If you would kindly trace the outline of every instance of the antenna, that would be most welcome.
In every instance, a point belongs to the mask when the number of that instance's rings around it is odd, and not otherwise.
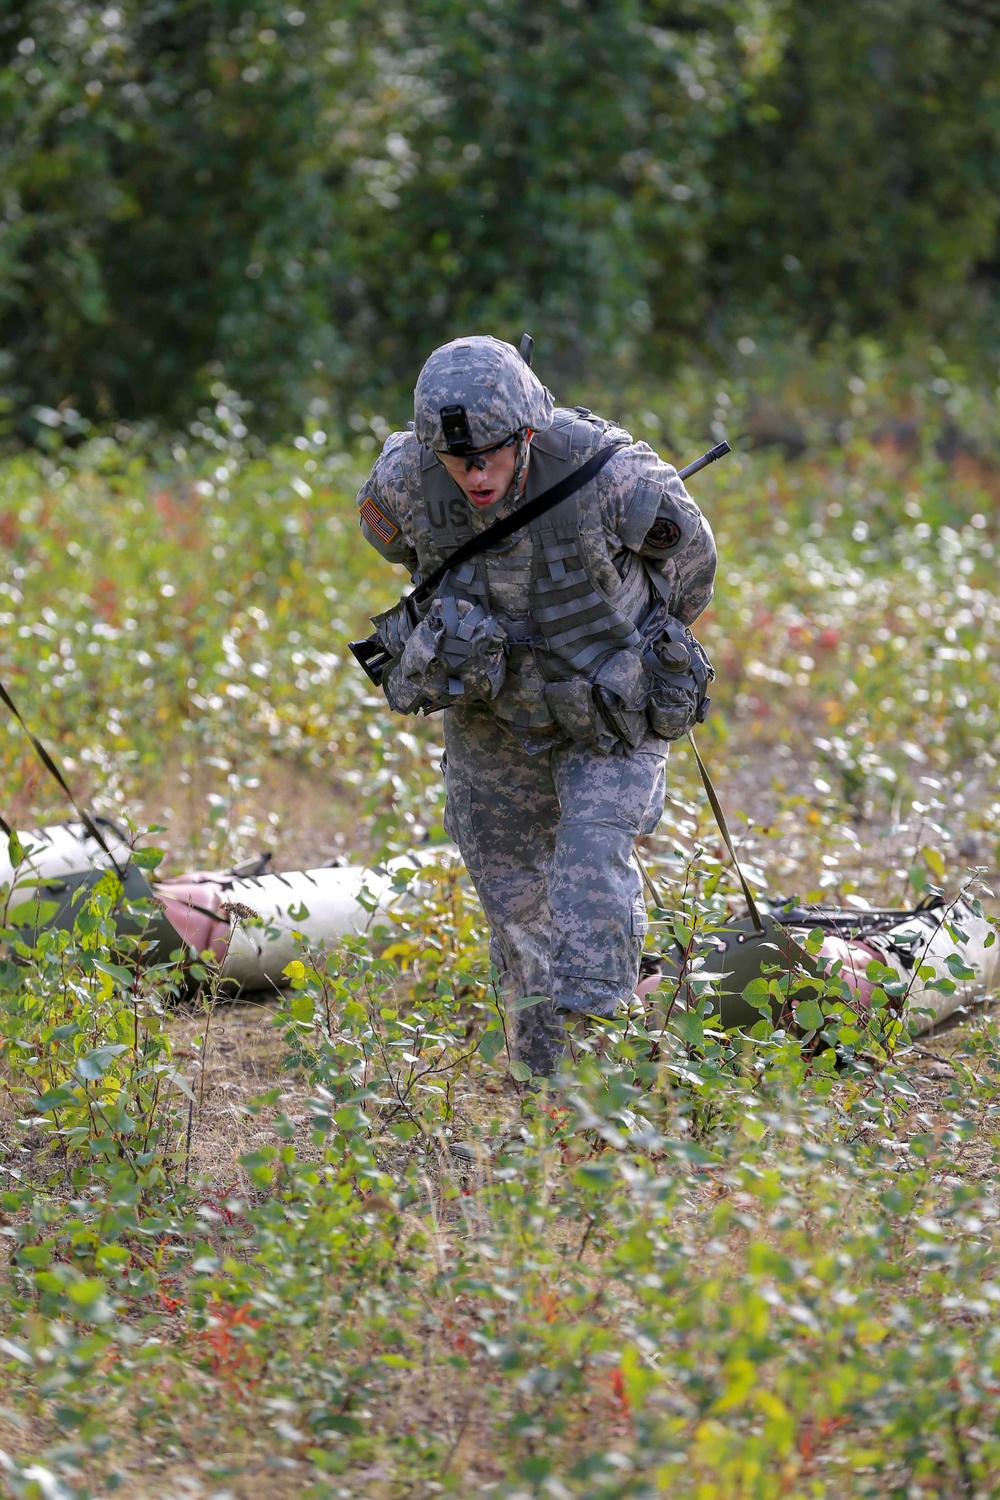
[[[532,359],[534,346],[534,338],[529,334],[525,333],[522,337],[519,346],[519,351],[526,364],[530,367],[532,363]]]

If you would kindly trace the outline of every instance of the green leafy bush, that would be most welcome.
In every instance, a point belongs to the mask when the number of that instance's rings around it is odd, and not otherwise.
[[[244,392],[271,437],[286,433],[313,400],[345,421],[372,400],[401,418],[417,367],[436,343],[474,329],[517,339],[529,324],[562,380],[599,370],[601,385],[667,372],[692,341],[722,368],[732,347],[765,340],[780,354],[792,335],[869,334],[970,348],[991,380],[999,187],[995,96],[996,17],[991,8],[922,0],[683,3],[668,9],[652,0],[561,0],[552,6],[412,0],[381,7],[330,0],[299,7],[272,0],[155,0],[27,0],[0,15],[0,189],[0,380],[19,435],[114,420],[184,422],[220,377]]]
[[[890,1005],[898,977],[886,968],[882,1001],[860,1016],[840,978],[773,971],[746,991],[763,1016],[748,1036],[719,1031],[709,988],[691,1010],[678,1009],[671,981],[652,1009],[577,1037],[558,1091],[520,1092],[487,1039],[504,1018],[491,974],[464,944],[455,984],[422,976],[415,926],[455,910],[454,875],[424,870],[421,896],[403,922],[395,964],[359,940],[293,961],[273,1023],[284,1039],[282,1079],[247,1108],[270,1123],[264,1142],[242,1156],[242,1184],[226,1191],[181,1179],[176,1109],[154,1166],[109,1145],[132,1139],[120,1099],[151,1066],[170,1076],[168,1037],[144,1024],[141,1057],[103,988],[81,994],[91,1032],[61,1064],[74,1104],[37,1093],[38,1068],[60,1064],[7,1053],[9,1085],[35,1090],[35,1112],[75,1163],[72,1201],[8,1169],[5,1197],[13,1253],[2,1351],[17,1404],[34,1400],[64,1435],[37,1464],[6,1458],[11,1485],[25,1496],[46,1472],[69,1493],[88,1494],[110,1472],[127,1484],[135,1445],[210,1453],[209,1472],[250,1483],[253,1453],[280,1452],[318,1496],[352,1490],[376,1467],[388,1486],[433,1482],[456,1490],[489,1483],[500,1493],[642,1496],[667,1484],[678,1495],[887,1494],[904,1484],[935,1495],[958,1483],[986,1484],[999,1455],[991,1416],[1000,1353],[994,1333],[996,1194],[968,1153],[992,1145],[998,1106],[996,1028],[975,1032],[933,1117],[925,1112],[908,1037]],[[78,921],[79,969],[63,967],[66,1000],[82,988],[76,973],[115,976],[110,890],[96,893]],[[713,920],[712,902],[679,893],[657,920],[695,935]],[[41,989],[49,945],[22,957],[32,995]],[[3,1014],[16,1039],[24,1005],[7,975]],[[88,1098],[90,1133],[59,1116]]]

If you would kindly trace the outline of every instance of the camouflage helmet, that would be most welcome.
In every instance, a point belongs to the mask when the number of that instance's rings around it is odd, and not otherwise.
[[[424,364],[417,381],[414,396],[414,431],[421,445],[460,456],[493,445],[526,428],[541,432],[552,424],[553,399],[514,346],[489,336],[459,338],[435,350]]]

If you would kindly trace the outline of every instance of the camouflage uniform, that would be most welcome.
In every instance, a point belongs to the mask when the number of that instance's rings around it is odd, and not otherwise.
[[[507,1000],[542,994],[548,1001],[515,1014],[517,1054],[538,1073],[551,1073],[561,1050],[561,1010],[608,1017],[634,992],[646,923],[640,875],[631,858],[636,835],[653,831],[663,810],[665,745],[653,739],[628,754],[604,757],[561,738],[546,751],[528,755],[515,735],[482,704],[445,711],[447,805],[444,825],[459,847],[481,900],[493,935],[491,954],[503,978]]]
[[[516,1015],[516,1053],[538,1073],[551,1073],[560,1055],[563,1012],[610,1016],[634,991],[646,922],[640,876],[632,857],[635,837],[654,830],[662,810],[667,742],[648,730],[644,719],[629,743],[608,739],[601,750],[571,737],[551,710],[552,677],[572,674],[539,638],[541,556],[566,556],[566,548],[541,547],[547,532],[532,528],[487,551],[461,575],[469,597],[458,600],[493,646],[501,639],[507,672],[500,685],[480,671],[473,693],[459,680],[444,715],[446,827],[460,848],[486,912],[508,999],[543,994],[545,1001]],[[390,435],[359,498],[363,533],[381,555],[423,576],[453,550],[458,537],[484,528],[550,483],[564,449],[576,465],[611,441],[624,445],[573,501],[580,567],[569,578],[583,577],[588,599],[614,600],[619,632],[642,623],[658,597],[649,573],[655,570],[672,616],[689,625],[712,598],[716,548],[709,528],[672,467],[625,431],[582,410],[553,410],[549,398],[547,424],[531,444],[525,495],[511,493],[484,513],[473,509],[413,430]],[[503,405],[502,384],[480,370],[481,407],[467,398],[473,448],[484,447],[529,422]],[[417,410],[434,413],[452,394],[446,380],[426,392],[427,370],[448,345],[428,362],[417,389]],[[433,655],[444,628],[438,615],[423,649]],[[430,483],[445,520],[444,532],[434,533]],[[446,445],[424,422],[422,434],[438,449]],[[561,578],[559,561],[547,564],[554,578]],[[473,349],[496,341],[466,340]],[[607,660],[614,643],[596,655]]]

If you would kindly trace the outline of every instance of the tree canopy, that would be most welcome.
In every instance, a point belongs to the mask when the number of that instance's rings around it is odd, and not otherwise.
[[[1000,192],[1000,4],[995,0],[559,0],[403,0],[377,9],[358,0],[316,0],[309,6],[245,0],[18,0],[0,16],[0,383],[18,418],[40,406],[75,408],[91,419],[183,419],[206,381],[225,376],[277,428],[318,394],[340,406],[408,385],[429,347],[462,331],[535,332],[557,371],[664,371],[685,345],[717,344],[766,321],[822,335],[834,328],[893,336],[918,321],[934,333],[990,316],[994,303]]]

